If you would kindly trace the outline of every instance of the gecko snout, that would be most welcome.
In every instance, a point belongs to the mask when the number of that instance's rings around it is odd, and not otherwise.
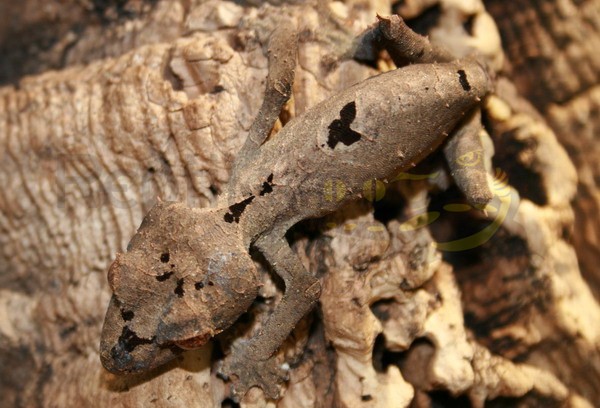
[[[103,329],[100,344],[100,358],[103,366],[109,371],[116,374],[121,373],[133,373],[155,368],[173,359],[182,351],[172,345],[164,346],[157,341],[157,336],[153,335],[151,325],[146,326],[144,320],[138,320],[135,315],[141,313],[137,310],[133,311],[133,307],[128,307],[113,296],[109,305]]]

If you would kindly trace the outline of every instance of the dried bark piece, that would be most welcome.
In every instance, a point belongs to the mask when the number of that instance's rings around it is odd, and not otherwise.
[[[490,1],[490,11],[498,20],[513,69],[511,73],[520,92],[529,98],[542,112],[575,163],[579,177],[578,196],[574,203],[576,223],[572,236],[583,273],[595,294],[600,293],[596,266],[599,260],[597,232],[600,228],[596,217],[600,203],[598,196],[598,159],[596,130],[600,127],[596,112],[598,108],[598,88],[600,60],[597,51],[600,41],[598,1],[527,1],[516,10],[512,4]]]
[[[487,256],[494,261],[458,270],[469,323],[476,331],[478,340],[494,352],[511,359],[515,358],[551,372],[567,386],[591,401],[596,400],[595,380],[579,378],[575,380],[564,372],[580,372],[583,362],[580,353],[586,353],[589,359],[595,360],[599,358],[595,350],[599,334],[595,321],[600,318],[600,309],[581,277],[574,250],[564,239],[564,231],[569,230],[574,218],[569,204],[576,191],[576,174],[573,166],[551,130],[531,106],[517,96],[513,86],[502,80],[497,92],[505,103],[494,102],[495,107],[488,110],[495,120],[492,135],[496,142],[496,164],[505,168],[521,196],[521,203],[510,227],[511,234],[499,233],[481,250],[493,251]],[[578,343],[577,347],[557,352],[559,345],[566,341]],[[514,162],[518,164],[513,169],[506,165],[509,160]],[[518,177],[519,172],[527,172],[528,178]],[[506,153],[517,147],[507,158]],[[553,355],[554,360],[549,360],[547,355]]]
[[[524,396],[528,393],[537,393],[542,399],[547,398],[546,403],[554,402],[556,404],[567,403],[576,397],[570,395],[567,387],[547,371],[525,364],[516,364],[506,359],[493,355],[481,345],[473,344],[475,352],[472,363],[475,374],[475,382],[468,394],[471,402],[475,408],[484,408],[486,400],[493,400],[500,397],[518,398]],[[581,401],[581,407],[592,406],[586,401]]]
[[[344,220],[348,220],[325,233],[330,239],[322,241],[319,246],[320,255],[310,257],[319,263],[314,268],[328,268],[328,274],[324,276],[321,303],[327,340],[332,344],[336,352],[336,369],[335,382],[337,403],[347,406],[362,406],[383,407],[392,405],[399,406],[409,406],[414,390],[403,378],[398,368],[393,366],[387,367],[379,372],[374,371],[373,352],[376,339],[384,329],[369,307],[378,301],[403,295],[400,283],[414,279],[411,269],[406,268],[406,260],[413,251],[427,251],[427,242],[424,237],[417,240],[414,245],[393,248],[393,253],[389,251],[389,234],[382,225],[374,221],[371,214],[357,215],[364,211],[364,205],[348,209],[329,221],[334,224]],[[426,276],[434,272],[426,255],[422,261],[414,264],[416,273],[420,276]],[[381,258],[387,259],[379,263],[374,261]],[[341,254],[349,254],[349,259]]]
[[[550,102],[563,103],[589,89],[600,81],[600,57],[596,51],[600,46],[600,18],[597,12],[597,0],[574,1],[570,0],[558,1],[530,0],[517,3],[494,0],[484,2],[497,23],[501,33],[511,68],[510,74],[518,89],[539,108],[543,111]]]
[[[89,63],[104,58],[117,57],[138,47],[155,43],[172,41],[181,36],[185,11],[185,3],[179,1],[167,2],[156,2],[144,0],[130,0],[118,2],[64,1],[50,1],[29,0],[16,4],[6,4],[0,14],[6,19],[6,24],[1,24],[5,29],[0,34],[0,47],[5,58],[2,59],[3,68],[0,77],[2,83],[17,83],[20,78],[26,75],[38,74],[51,69],[61,69],[71,65]]]
[[[548,121],[567,150],[577,169],[579,183],[577,196],[573,203],[575,214],[575,224],[570,234],[577,252],[579,264],[587,281],[596,298],[600,298],[600,276],[597,272],[597,266],[600,259],[600,223],[596,215],[600,212],[600,153],[598,139],[600,132],[600,86],[597,86],[561,105],[555,104],[550,105],[546,113]]]

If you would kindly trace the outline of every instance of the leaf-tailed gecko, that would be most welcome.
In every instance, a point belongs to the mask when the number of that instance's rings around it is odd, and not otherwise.
[[[285,239],[286,231],[301,220],[323,216],[336,210],[350,200],[360,199],[365,181],[385,179],[412,167],[451,137],[444,149],[456,182],[471,202],[482,204],[491,199],[483,164],[472,166],[466,172],[456,166],[456,158],[478,148],[479,117],[477,113],[480,102],[490,91],[493,83],[486,66],[474,59],[455,60],[444,51],[433,47],[427,39],[412,32],[399,17],[382,18],[362,36],[362,40],[382,43],[398,66],[408,61],[414,64],[372,77],[333,96],[288,123],[271,140],[265,141],[283,106],[290,96],[295,66],[297,37],[290,25],[282,25],[272,34],[269,47],[269,73],[264,101],[234,164],[230,184],[212,208],[190,208],[182,203],[159,203],[147,214],[124,254],[118,254],[108,272],[108,281],[113,292],[103,328],[100,349],[101,362],[109,371],[118,373],[148,370],[168,362],[184,349],[199,347],[230,326],[249,308],[257,295],[259,278],[248,250],[255,246],[285,283],[284,296],[257,335],[245,342],[238,343],[224,361],[220,371],[232,381],[236,392],[242,394],[252,386],[260,386],[268,397],[276,398],[283,375],[272,356],[297,323],[316,304],[320,294],[320,282],[305,269]],[[326,200],[323,191],[324,181],[342,179],[347,191],[342,201]]]

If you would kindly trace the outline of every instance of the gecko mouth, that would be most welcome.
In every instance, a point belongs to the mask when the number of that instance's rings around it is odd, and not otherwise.
[[[196,349],[201,347],[209,341],[212,336],[211,332],[207,332],[200,335],[183,340],[175,342],[176,346],[186,350]]]
[[[116,374],[133,373],[137,373],[156,368],[176,358],[183,350],[174,346],[168,347],[158,347],[153,344],[144,344],[131,351],[124,350],[120,345],[113,346],[108,352],[101,352],[101,360],[104,367],[109,371]]]

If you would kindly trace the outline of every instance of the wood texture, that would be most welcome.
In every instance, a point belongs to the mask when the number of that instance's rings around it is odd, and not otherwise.
[[[304,407],[555,406],[592,407],[599,399],[600,308],[592,293],[600,293],[599,255],[598,72],[598,0],[509,1],[407,0],[394,6],[413,25],[458,56],[478,49],[499,72],[497,94],[485,102],[486,132],[481,134],[488,168],[496,174],[494,207],[485,214],[468,208],[436,155],[398,183],[384,187],[377,182],[365,187],[365,200],[327,218],[301,223],[287,236],[306,267],[322,280],[323,292],[318,309],[301,321],[278,353],[292,368],[280,402],[266,401],[260,390],[252,390],[241,403],[246,407]],[[260,297],[243,320],[212,343],[150,373],[121,377],[103,371],[98,354],[100,329],[110,294],[105,273],[116,252],[122,251],[156,196],[206,205],[226,186],[231,160],[241,146],[262,100],[267,63],[264,48],[275,18],[283,13],[301,23],[299,61],[292,101],[280,117],[282,124],[339,90],[391,66],[385,55],[366,64],[340,58],[353,52],[352,39],[374,20],[375,13],[390,14],[393,6],[387,1],[352,0],[328,4],[292,1],[257,6],[246,2],[210,1],[43,2],[32,0],[2,6],[13,23],[0,26],[5,86],[0,89],[0,187],[0,391],[3,405],[21,407],[88,406],[218,406],[230,404],[228,384],[214,374],[224,346],[257,330],[282,295],[279,284],[257,258],[261,278]],[[467,251],[449,251],[452,242],[491,226],[498,226],[488,241]],[[323,191],[334,200],[338,191],[334,180]]]

